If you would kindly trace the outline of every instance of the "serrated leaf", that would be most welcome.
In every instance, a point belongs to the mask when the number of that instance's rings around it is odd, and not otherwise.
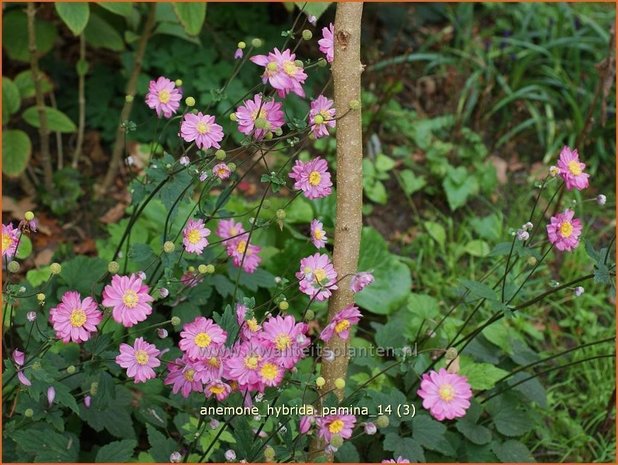
[[[148,441],[150,445],[149,453],[156,462],[169,462],[169,458],[172,452],[174,452],[177,448],[176,442],[171,438],[167,437],[156,429],[153,425],[148,424],[146,425],[148,437]]]
[[[180,22],[190,36],[195,36],[199,34],[204,23],[206,12],[206,2],[182,2],[182,3],[173,3],[174,10]]]
[[[90,9],[88,3],[82,2],[56,2],[55,5],[56,11],[60,17],[75,36],[77,36],[83,32],[88,22],[90,14]]]
[[[97,453],[95,461],[105,463],[124,463],[129,461],[132,457],[134,449],[137,445],[137,441],[130,439],[125,440],[115,441],[100,448]]]
[[[464,287],[468,289],[473,297],[483,298],[488,300],[493,301],[497,300],[497,292],[487,285],[478,281],[465,279],[460,280],[460,281]]]
[[[495,443],[497,444],[492,445],[492,449],[500,461],[504,463],[518,463],[535,462],[529,449],[521,442],[514,440],[508,440],[501,444]]]
[[[508,372],[488,363],[466,363],[461,365],[460,375],[467,377],[472,389],[484,390],[493,388],[497,381],[508,374]]]
[[[27,166],[31,156],[32,149],[30,140],[28,136],[24,131],[18,130],[7,130],[3,132],[2,145],[2,170],[5,175],[12,177],[16,177],[22,174]]]
[[[467,439],[475,444],[479,445],[483,445],[488,443],[491,441],[492,437],[491,431],[487,428],[481,425],[478,425],[473,422],[468,420],[464,416],[464,418],[456,422],[455,426],[457,430],[463,434]]]
[[[70,290],[76,290],[83,295],[91,295],[92,287],[105,272],[107,268],[106,262],[102,259],[83,256],[78,256],[63,263],[62,270],[60,275]]]
[[[77,128],[67,115],[60,111],[51,107],[44,107],[44,111],[47,117],[47,123],[49,131],[68,133],[75,132]],[[30,107],[24,111],[22,116],[27,123],[34,127],[39,128],[40,124],[39,113],[37,107]]]
[[[393,451],[393,457],[403,457],[411,461],[420,462],[424,462],[425,460],[423,449],[417,440],[407,437],[401,437],[396,433],[388,433],[385,437],[383,445],[385,450]]]

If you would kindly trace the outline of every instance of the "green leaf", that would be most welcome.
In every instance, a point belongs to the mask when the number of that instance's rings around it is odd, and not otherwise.
[[[29,237],[23,234],[20,240],[16,254],[16,258],[23,260],[31,255],[32,251],[32,243]]]
[[[79,450],[79,440],[74,434],[66,432],[62,433],[56,432],[48,425],[39,423],[30,428],[12,432],[10,436],[17,444],[19,448],[23,449],[25,452],[34,456],[34,462],[73,462],[77,461]]]
[[[377,180],[370,181],[372,182],[367,182],[364,188],[366,194],[368,198],[374,202],[384,205],[387,203],[388,199],[387,193],[384,185],[381,181]]]
[[[22,99],[31,98],[35,96],[35,90],[33,76],[31,70],[25,70],[18,74],[14,79],[14,83],[18,88]],[[39,81],[43,94],[49,93],[53,88],[52,84],[48,76],[41,72],[39,72]]]
[[[424,226],[427,230],[432,239],[436,241],[440,246],[440,247],[444,247],[446,239],[446,232],[444,228],[441,224],[429,221],[425,221]]]
[[[405,192],[410,195],[422,189],[426,185],[426,181],[424,176],[416,176],[412,170],[405,169],[399,173],[402,183],[402,187]]]
[[[454,168],[449,166],[447,170],[447,176],[443,181],[443,187],[447,196],[450,209],[453,211],[462,206],[466,203],[469,196],[478,193],[478,183],[475,177],[470,176],[465,168],[460,166],[461,167]]]
[[[30,56],[28,42],[28,30],[26,13],[20,8],[12,10],[4,15],[3,20],[2,42],[9,58],[17,61],[29,62]],[[39,56],[46,54],[53,48],[57,35],[57,31],[55,27],[52,23],[35,18],[36,45]]]
[[[83,256],[78,256],[62,264],[62,271],[60,275],[67,285],[72,290],[76,290],[83,295],[90,295],[93,286],[107,270],[107,266],[105,261],[99,258],[95,258]]]
[[[21,103],[21,99],[19,89],[12,80],[3,76],[2,79],[2,116],[3,124],[7,124],[10,116],[19,110]]]
[[[303,9],[304,12],[309,16],[315,16],[318,20],[322,15],[328,8],[332,2],[295,2],[299,9]]]
[[[200,32],[204,22],[206,13],[206,2],[182,2],[182,3],[173,3],[174,10],[179,20],[189,35],[194,36],[198,35]]]
[[[69,3],[61,2],[56,2],[55,5],[56,11],[60,17],[75,36],[77,36],[83,32],[89,20],[90,11],[88,3],[82,2],[73,2]]]
[[[493,365],[488,363],[462,363],[460,374],[467,377],[472,389],[486,390],[494,387],[497,381],[508,374],[508,372]]]
[[[377,154],[375,162],[375,166],[377,170],[383,172],[387,172],[393,169],[395,165],[395,161],[391,158],[383,154]]]
[[[98,5],[107,10],[115,14],[128,18],[132,17],[133,11],[133,2],[98,2]]]
[[[32,149],[30,140],[28,136],[24,131],[18,130],[7,130],[3,132],[2,145],[2,170],[5,175],[12,177],[16,177],[23,173],[27,166],[30,159]]]
[[[471,280],[465,279],[460,280],[460,281],[464,287],[468,289],[473,297],[483,298],[488,300],[493,301],[497,300],[497,292],[487,285],[478,281]]]
[[[35,287],[40,285],[47,281],[51,275],[51,271],[49,266],[48,266],[37,269],[32,269],[27,272],[26,277],[27,281],[29,282],[31,286]]]
[[[128,462],[132,457],[134,449],[137,445],[137,441],[130,439],[125,440],[115,441],[100,448],[97,453],[95,462],[111,463],[115,462],[120,463]]]
[[[146,425],[148,437],[148,441],[150,445],[149,453],[153,456],[154,461],[164,463],[169,462],[169,458],[172,452],[174,452],[177,448],[176,442],[171,438],[167,437],[156,429],[153,425],[148,424]]]
[[[479,445],[483,445],[488,443],[491,441],[492,437],[491,431],[487,428],[481,425],[478,425],[473,422],[468,420],[464,416],[464,418],[456,422],[455,426],[457,430],[463,434],[467,439],[475,444]]]
[[[388,433],[385,437],[383,445],[385,450],[392,451],[394,457],[402,456],[411,461],[420,462],[424,462],[425,460],[423,450],[420,444],[414,439],[406,437],[406,438],[401,437],[396,433]]]
[[[54,108],[48,107],[43,107],[47,117],[48,130],[55,132],[71,133],[76,131],[76,126],[64,113]],[[29,107],[22,115],[25,121],[36,128],[40,127],[39,113],[36,107]]]
[[[495,443],[492,447],[492,449],[500,461],[504,463],[511,463],[534,462],[535,461],[529,449],[521,442],[514,440],[508,440],[501,444]]]
[[[480,240],[472,240],[466,244],[465,249],[466,253],[473,256],[478,257],[486,257],[490,252],[490,248],[488,244],[484,241]]]
[[[218,313],[214,313],[213,317],[216,323],[218,323],[221,327],[227,334],[226,346],[230,348],[233,344],[240,329],[238,322],[237,322],[235,313],[232,309],[232,305],[227,305],[222,316]]]
[[[123,38],[114,27],[93,13],[84,32],[86,40],[91,46],[99,48],[106,48],[113,51],[121,51],[125,48]]]
[[[440,449],[438,445],[441,439],[443,439],[446,432],[446,427],[438,421],[434,420],[427,415],[416,415],[412,421],[413,431],[412,435],[415,440],[425,448],[427,449],[439,451]]]
[[[359,264],[358,269],[362,271],[372,271],[375,281],[355,296],[356,303],[362,307],[376,314],[389,314],[398,309],[401,304],[408,296],[412,283],[410,272],[408,268],[397,256],[390,253],[386,242],[378,232],[371,228],[364,228],[362,232]]]
[[[517,437],[522,435],[529,431],[533,427],[530,416],[523,410],[515,408],[515,400],[508,401],[505,395],[496,402],[492,402],[488,407],[494,424],[498,432],[506,436]],[[507,398],[512,400],[512,397]]]

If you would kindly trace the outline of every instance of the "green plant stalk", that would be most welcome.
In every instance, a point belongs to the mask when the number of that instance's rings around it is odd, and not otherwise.
[[[35,24],[36,8],[34,2],[28,2],[27,9],[27,17],[28,39],[30,59],[30,65],[33,77],[33,82],[35,90],[35,97],[36,105],[39,117],[39,128],[38,130],[40,142],[40,160],[43,167],[44,175],[43,181],[45,189],[51,192],[54,190],[53,181],[53,175],[50,151],[50,142],[49,138],[50,134],[43,92],[41,84],[42,75],[39,66],[38,52],[36,42],[36,31]]]
[[[72,161],[72,167],[77,169],[82,150],[85,130],[86,118],[85,78],[85,73],[78,69],[78,109],[79,113],[78,120],[78,130],[76,143]],[[85,34],[82,32],[79,37],[80,39],[80,54],[79,63],[84,65],[86,58],[86,49]]]

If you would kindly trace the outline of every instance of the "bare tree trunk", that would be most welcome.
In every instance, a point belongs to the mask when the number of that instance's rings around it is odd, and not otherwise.
[[[43,92],[41,84],[42,75],[39,68],[38,61],[38,52],[36,42],[36,33],[35,22],[36,8],[33,2],[29,2],[27,6],[27,18],[28,38],[31,70],[33,75],[33,82],[35,90],[35,95],[36,105],[39,117],[39,127],[38,129],[40,141],[40,158],[44,173],[44,186],[49,191],[53,190],[53,173],[49,147],[50,143],[49,136],[50,135]]]
[[[133,99],[127,99],[121,112],[120,119],[116,134],[116,139],[114,145],[109,167],[105,177],[98,190],[98,195],[102,197],[109,188],[117,175],[121,160],[121,156],[124,148],[124,130],[123,123],[129,118],[133,104]],[[156,3],[150,3],[148,16],[135,53],[135,62],[127,85],[125,95],[133,97],[136,91],[137,81],[141,68],[143,59],[148,41],[152,33],[155,22]]]
[[[361,112],[359,107],[337,121],[336,136],[337,158],[336,174],[337,184],[337,202],[334,241],[333,263],[339,279],[338,290],[334,291],[329,302],[329,321],[344,308],[353,303],[353,294],[350,289],[350,275],[356,273],[359,255],[362,226],[362,201],[363,197],[362,178],[362,133]],[[350,102],[361,100],[361,74],[363,70],[360,59],[362,3],[350,2],[340,2],[337,6],[334,30],[335,53],[332,67],[334,84],[334,100],[338,115],[342,115],[351,108]],[[324,347],[324,352],[332,351],[335,356],[330,362],[323,358],[321,372],[326,381],[323,392],[334,391],[340,401],[343,399],[344,391],[335,387],[335,381],[339,378],[345,379],[348,365],[347,343],[336,335]],[[316,440],[312,446],[313,454],[320,455],[326,445]]]

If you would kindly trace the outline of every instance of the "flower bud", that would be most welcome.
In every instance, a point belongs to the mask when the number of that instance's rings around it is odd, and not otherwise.
[[[336,448],[340,448],[343,444],[343,438],[338,434],[333,434],[331,438],[330,445]]]
[[[303,64],[302,60],[295,60],[294,63],[297,67],[302,69],[303,67],[304,69],[304,62]]]
[[[246,43],[244,41],[240,41],[239,43],[238,41],[237,48],[241,49],[241,50],[246,48]]]
[[[286,300],[279,302],[279,309],[283,311],[287,310],[289,308],[289,304]]]
[[[195,106],[196,102],[194,97],[190,96],[187,96],[185,100],[185,105],[186,103],[187,107],[191,107]]]
[[[98,382],[94,381],[96,382],[92,382],[90,386],[90,390],[89,391],[91,396],[96,396],[96,395],[98,391],[98,386],[99,386]]]
[[[390,421],[388,417],[389,416],[381,415],[377,417],[376,421],[376,425],[380,428],[385,428],[389,425]]]
[[[180,317],[174,316],[171,318],[171,323],[173,326],[177,326],[180,325],[181,321]]]
[[[324,121],[324,117],[322,115],[318,114],[319,115],[315,115],[314,119],[314,123],[317,124],[322,124]]]
[[[62,266],[59,263],[55,262],[50,265],[50,269],[51,273],[55,275],[60,274],[62,270]]]
[[[217,420],[216,419],[212,419],[209,423],[209,427],[214,430],[215,429],[216,429],[220,426],[220,422]]]
[[[172,463],[180,463],[182,460],[182,456],[180,452],[176,451],[175,451],[170,454],[169,461]]]
[[[169,290],[167,288],[163,288],[163,287],[159,289],[159,294],[161,298],[166,298],[169,294]]]
[[[229,116],[229,118],[230,120],[235,122],[237,121],[237,117],[236,113],[231,113]]]
[[[66,370],[67,374],[74,374],[76,371],[76,367],[73,365],[69,365]]]
[[[178,80],[175,80],[175,83],[176,87],[181,87],[183,83],[184,82],[180,79],[176,79]]]
[[[44,302],[46,297],[44,293],[38,293],[36,296],[37,300],[40,302]]]
[[[125,102],[130,103],[132,103],[134,99],[134,96],[132,95],[126,95],[125,98]]]
[[[273,133],[269,131],[270,132],[268,132],[264,135],[264,139],[267,140],[272,140],[273,138]]]
[[[315,316],[315,312],[312,310],[310,309],[306,311],[304,320],[306,321],[310,321],[314,320]]]
[[[254,38],[251,42],[251,45],[256,48],[258,48],[262,46],[263,45],[263,41],[262,40],[258,38]]]
[[[56,393],[55,388],[52,386],[50,386],[47,391],[47,394],[48,406],[51,407],[55,399]]]
[[[277,219],[282,220],[286,218],[286,214],[285,210],[281,209],[278,209],[276,213],[276,215]]]
[[[559,169],[557,166],[551,166],[549,169],[549,173],[551,177],[556,177],[559,173],[560,170]]]
[[[317,62],[317,64],[319,67],[323,67],[327,66],[328,63],[327,62],[324,58],[320,58]]]
[[[335,387],[340,390],[345,388],[346,383],[344,379],[342,378],[337,378],[335,381]]]
[[[145,280],[147,277],[146,273],[144,271],[140,271],[136,273],[139,278],[143,280]]]
[[[446,351],[445,356],[446,360],[448,360],[448,361],[456,359],[458,356],[458,352],[456,348],[455,347],[451,347]]]
[[[25,220],[27,221],[31,221],[33,220],[35,216],[33,212],[31,211],[27,211],[24,215]]]
[[[114,261],[110,261],[108,264],[108,272],[111,274],[115,274],[119,272],[120,268],[118,262]]]
[[[273,447],[269,445],[264,449],[264,457],[267,462],[271,462],[274,461],[275,457],[275,451]]]
[[[230,462],[234,461],[236,458],[236,454],[234,450],[230,449],[224,453],[224,455],[226,460]]]
[[[596,201],[598,205],[603,206],[606,204],[607,199],[605,195],[604,194],[600,194],[596,197]]]
[[[358,110],[361,108],[361,104],[359,100],[354,99],[349,102],[349,108],[352,110]]]
[[[206,271],[204,271],[208,274],[213,274],[215,271],[215,266],[211,264],[210,264],[206,266]]]
[[[204,264],[200,264],[198,267],[198,272],[201,274],[206,274],[207,270],[207,266]]]
[[[219,149],[215,152],[215,156],[217,160],[225,160],[226,156],[226,152],[224,150],[220,149]]]
[[[19,272],[20,268],[20,264],[16,261],[15,262],[14,260],[9,262],[7,267],[8,271],[12,273],[16,273]]]
[[[84,398],[84,405],[86,408],[90,408],[92,400],[91,396],[87,395]]]
[[[311,30],[306,29],[302,31],[302,38],[307,41],[312,39],[313,35]]]
[[[274,134],[279,137],[280,136],[283,134],[283,130],[281,128],[277,128],[276,130],[275,128]]]
[[[234,172],[236,170],[237,166],[235,163],[228,163],[227,165],[231,172]]]
[[[24,416],[28,418],[31,418],[34,414],[34,413],[33,409],[29,408],[24,411]]]
[[[537,264],[538,260],[533,256],[529,256],[527,260],[527,264],[530,266],[535,266]]]
[[[578,297],[584,294],[585,290],[582,286],[579,286],[574,289],[574,294],[577,298]]]
[[[166,329],[162,328],[158,328],[157,330],[157,334],[159,338],[164,339],[168,336],[168,332]]]
[[[174,252],[175,248],[175,246],[174,242],[170,241],[166,241],[163,246],[163,249],[165,253],[170,253]]]
[[[371,422],[367,422],[364,426],[364,430],[365,434],[369,435],[373,435],[376,434],[377,430],[377,428],[375,424]]]
[[[326,380],[322,377],[321,376],[316,379],[316,386],[319,388],[323,387],[326,383]]]
[[[29,322],[33,322],[36,320],[37,316],[36,312],[32,311],[31,311],[26,314],[27,319]]]

